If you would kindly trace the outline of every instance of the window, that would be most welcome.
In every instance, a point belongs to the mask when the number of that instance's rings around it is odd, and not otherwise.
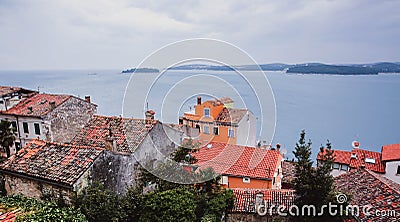
[[[274,176],[272,183],[272,185],[275,185],[275,178]]]
[[[218,126],[214,126],[213,129],[213,133],[214,135],[218,135],[219,134],[219,130]]]
[[[333,169],[339,169],[339,164],[338,163],[334,163],[333,165]]]
[[[34,123],[35,134],[38,135],[40,135],[40,125],[38,123]]]
[[[228,176],[222,176],[221,179],[221,184],[224,185],[228,185]]]
[[[400,175],[400,165],[398,165],[397,171],[397,175]]]
[[[234,136],[234,129],[228,129],[228,137],[233,138]]]
[[[204,108],[204,115],[205,117],[209,117],[210,115],[210,109],[208,108]]]
[[[29,123],[23,122],[23,127],[24,133],[29,133],[29,129],[28,124]]]
[[[250,183],[250,178],[248,177],[243,177],[243,182],[246,183]]]
[[[208,125],[204,125],[203,133],[204,132],[206,134],[210,134],[210,129]]]
[[[341,170],[346,171],[348,171],[348,165],[343,165],[345,164],[341,165]]]

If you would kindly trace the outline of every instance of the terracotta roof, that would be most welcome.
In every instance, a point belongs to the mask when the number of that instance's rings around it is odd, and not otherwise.
[[[45,115],[53,109],[50,104],[51,102],[55,102],[55,107],[59,106],[71,97],[71,95],[66,95],[46,94],[35,94],[31,96],[20,102],[16,105],[10,109],[6,111],[2,111],[3,114],[15,115],[30,116],[41,116]]]
[[[282,205],[286,206],[286,210],[287,209],[294,204],[295,194],[294,190],[283,189],[279,190],[265,189],[232,189],[235,197],[233,210],[232,208],[231,212],[250,213],[256,213],[256,204],[264,204],[262,200],[265,200],[267,204],[274,204],[277,206]],[[261,198],[257,200],[257,194],[260,195]],[[277,212],[272,212],[275,213]]]
[[[102,116],[95,115],[72,140],[72,144],[90,146],[94,146],[106,148],[109,142],[114,140],[116,144],[116,151],[124,153],[130,153],[134,152],[157,122],[156,120],[151,120],[150,124],[146,124],[146,120],[142,119],[124,118],[120,117]]]
[[[258,148],[228,144],[215,142],[211,142],[204,146],[197,152],[193,154],[198,160],[197,164],[202,168],[206,168],[210,167],[214,169],[214,171],[220,174],[238,176],[242,177],[261,178],[265,179],[273,177],[275,170],[280,162],[280,155],[279,151],[271,150],[266,150]]]
[[[370,151],[357,148],[354,148],[351,152],[347,151],[338,150],[334,150],[334,156],[335,154],[334,162],[337,163],[345,164],[350,166],[350,168],[357,169],[361,167],[361,166],[365,166],[367,169],[380,173],[384,173],[385,171],[385,166],[381,161],[381,153],[377,152]],[[322,157],[323,153],[319,151],[317,158],[317,160],[322,160]],[[371,163],[366,160],[368,159],[372,159],[376,162],[375,163]]]
[[[400,144],[390,144],[392,145],[388,145],[382,146],[382,161],[387,161],[400,160]]]
[[[361,168],[360,169],[343,174],[335,178],[335,183],[338,190],[345,193],[350,193],[352,197],[350,204],[361,206],[373,205],[369,213],[372,215],[365,215],[361,213],[359,218],[363,221],[398,221],[399,217],[376,215],[373,213],[377,210],[382,211],[393,210],[397,213],[400,212],[400,189],[399,185],[387,179],[380,175],[365,169]]]
[[[385,172],[385,166],[381,161],[381,154],[382,153],[365,150],[355,148],[354,150],[353,148],[352,154],[356,154],[357,158],[351,158],[350,163],[350,167],[353,168],[358,168],[364,165],[365,165],[365,168],[376,172],[383,173]],[[376,163],[368,163],[366,160],[367,158],[374,159]]]
[[[20,87],[4,86],[0,86],[0,97],[12,95],[12,94],[20,92],[23,93],[33,93],[36,91],[25,89]]]
[[[334,162],[337,163],[345,164],[350,165],[350,162],[351,152],[347,151],[337,150],[333,150],[334,154]],[[319,152],[317,158],[317,160],[321,160],[323,159],[322,155],[325,153]]]
[[[42,179],[65,185],[72,186],[80,177],[92,164],[104,149],[82,146],[76,146],[56,143],[39,140],[33,140],[16,154],[9,158],[9,160],[0,165],[0,170],[6,173],[10,173],[19,174],[23,176],[30,176],[34,178]]]
[[[247,109],[228,108],[223,108],[223,109],[219,114],[216,119],[217,122],[231,123],[235,123],[235,124],[239,123],[241,119],[245,116],[248,111]]]

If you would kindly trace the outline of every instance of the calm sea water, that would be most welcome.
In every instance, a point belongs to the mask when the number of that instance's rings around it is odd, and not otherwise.
[[[292,158],[291,153],[302,129],[306,129],[307,137],[313,141],[313,156],[315,156],[321,144],[325,144],[328,138],[331,142],[333,147],[337,149],[351,150],[351,141],[356,140],[360,141],[362,148],[379,151],[382,145],[394,143],[400,143],[400,74],[386,74],[366,76],[310,75],[287,74],[280,72],[266,72],[267,76],[275,96],[276,104],[276,128],[273,143],[281,143],[288,151],[288,158]],[[56,70],[54,71],[0,71],[0,85],[9,85],[25,87],[51,93],[64,93],[79,96],[91,95],[92,101],[98,105],[98,113],[102,115],[121,115],[125,88],[130,78],[130,74],[120,74],[118,70]],[[176,71],[166,78],[160,79],[149,94],[148,105],[159,114],[161,102],[172,86],[187,75],[187,71]],[[205,72],[206,74],[219,75],[224,80],[228,81],[239,93],[244,100],[244,103],[238,102],[237,106],[247,106],[259,117],[261,112],[258,107],[250,88],[235,78],[233,74],[228,72],[218,73]],[[184,101],[177,101],[166,108],[171,111],[162,116],[165,122],[177,122],[177,116],[188,110],[195,101],[195,97],[189,97]],[[230,95],[229,89],[225,92],[216,80],[207,83],[208,87],[238,100],[237,95]],[[148,74],[140,74],[135,80],[138,86],[148,84],[151,78]],[[187,94],[188,89],[176,87],[177,94]],[[138,104],[141,108],[144,104]]]

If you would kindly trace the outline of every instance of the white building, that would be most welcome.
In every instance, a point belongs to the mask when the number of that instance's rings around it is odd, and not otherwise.
[[[382,146],[382,160],[386,166],[385,177],[397,183],[400,183],[400,144],[390,144],[392,145],[388,145]]]
[[[28,97],[33,94],[37,93],[38,92],[34,91],[18,87],[4,86],[0,86],[0,111],[5,111],[11,108],[17,104],[22,100]]]

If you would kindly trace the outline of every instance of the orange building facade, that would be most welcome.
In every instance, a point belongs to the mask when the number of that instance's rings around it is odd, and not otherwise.
[[[256,118],[253,113],[246,109],[241,109],[233,108],[234,103],[232,99],[226,97],[224,98],[202,102],[199,96],[193,112],[185,112],[183,117],[180,118],[180,124],[186,126],[198,129],[198,135],[193,136],[198,140],[205,141],[221,142],[221,143],[245,145],[254,146],[256,138]]]

